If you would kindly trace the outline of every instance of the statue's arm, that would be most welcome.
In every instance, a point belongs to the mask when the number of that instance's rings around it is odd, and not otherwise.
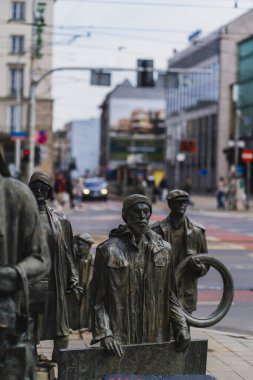
[[[184,313],[178,300],[177,295],[177,291],[175,275],[174,266],[172,256],[169,266],[169,270],[170,278],[168,282],[169,286],[168,293],[169,291],[169,309],[170,321],[172,326],[176,349],[177,352],[185,351],[188,346],[190,342],[190,335],[189,330]]]
[[[112,337],[113,335],[110,326],[110,321],[109,316],[106,309],[107,285],[107,271],[105,253],[102,248],[97,248],[94,269],[93,277],[91,287],[91,301],[92,323],[92,332],[93,338],[91,344],[94,344],[103,340],[108,337]]]

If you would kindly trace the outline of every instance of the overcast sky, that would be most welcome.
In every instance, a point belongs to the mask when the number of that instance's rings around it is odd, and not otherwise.
[[[253,6],[253,0],[140,0],[136,1],[130,0],[57,0],[54,7],[54,30],[53,67],[69,66],[102,67],[135,67],[138,58],[153,59],[156,68],[165,69],[169,58],[173,55],[173,49],[181,50],[189,45],[188,36],[200,28],[203,36],[244,13]],[[127,77],[135,84],[135,74],[122,73],[112,73],[112,87],[98,87],[89,85],[90,72],[74,71],[67,71],[53,74],[52,78],[54,103],[54,130],[62,128],[65,123],[75,119],[84,119],[101,116],[99,106],[108,92]]]

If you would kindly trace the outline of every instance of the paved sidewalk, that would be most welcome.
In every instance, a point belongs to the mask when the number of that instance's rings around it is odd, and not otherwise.
[[[191,328],[191,334],[193,339],[208,339],[207,374],[214,376],[218,380],[253,380],[253,337],[223,332],[207,329],[201,329]],[[70,348],[84,348],[88,347],[92,335],[88,332],[80,333],[76,331],[70,335]],[[52,341],[42,341],[39,346],[38,353],[51,358],[52,348]],[[37,380],[44,379],[42,376]]]

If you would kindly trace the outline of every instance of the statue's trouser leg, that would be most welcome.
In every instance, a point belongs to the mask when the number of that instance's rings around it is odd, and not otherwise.
[[[52,356],[52,361],[54,362],[58,362],[58,350],[61,349],[66,349],[68,347],[69,337],[70,336],[58,336],[54,338],[54,346]]]

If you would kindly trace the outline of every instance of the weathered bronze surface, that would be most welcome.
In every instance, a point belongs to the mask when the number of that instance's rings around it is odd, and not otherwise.
[[[176,353],[174,342],[154,344],[140,344],[123,346],[124,353],[123,357],[119,359],[98,347],[83,349],[76,349],[60,350],[59,355],[59,367],[58,380],[101,380],[103,376],[115,373],[123,373],[145,375],[161,375],[184,374],[206,374],[207,344],[207,340],[193,340],[185,353]]]
[[[189,342],[190,338],[185,318],[176,296],[175,278],[170,244],[166,242],[158,235],[151,230],[148,223],[152,212],[152,205],[148,198],[139,194],[128,196],[123,202],[122,217],[126,224],[121,225],[110,233],[108,240],[98,246],[96,254],[93,280],[92,299],[92,329],[93,337],[92,344],[99,342],[110,352],[122,357],[123,353],[120,345],[126,344],[164,342],[170,340],[170,324],[172,325],[177,352],[185,350]]]
[[[29,337],[27,321],[25,325],[21,325],[21,319],[17,317],[20,303],[19,291],[22,285],[19,274],[21,272],[30,283],[36,282],[43,278],[50,269],[50,258],[47,245],[43,239],[43,235],[39,219],[39,215],[36,203],[32,194],[28,187],[15,179],[10,178],[8,171],[4,163],[1,153],[0,154],[0,268],[0,369],[1,379],[19,379],[23,378],[30,379],[34,379],[34,358],[28,341]]]
[[[80,328],[90,327],[90,287],[94,269],[94,255],[91,254],[90,250],[92,245],[94,241],[89,234],[85,233],[84,234],[76,235],[75,237],[75,241],[78,247],[77,252],[77,258],[79,273],[79,280],[80,286],[84,288],[85,296],[81,298],[80,311]]]
[[[78,293],[80,291],[78,275],[74,261],[74,256],[73,237],[71,225],[68,219],[63,213],[48,207],[46,201],[49,197],[52,190],[51,179],[47,173],[43,172],[35,172],[30,179],[29,185],[34,194],[38,204],[39,212],[45,238],[48,244],[52,262],[52,268],[45,280],[47,281],[47,289],[45,309],[43,317],[39,322],[39,338],[43,340],[50,339],[54,339],[53,361],[57,361],[57,350],[60,348],[66,348],[68,344],[69,329],[68,312],[66,297],[66,291]]]
[[[152,225],[151,228],[162,237],[165,241],[170,242],[172,249],[172,253],[175,267],[177,267],[187,256],[199,253],[208,253],[204,227],[192,221],[185,215],[189,199],[189,194],[182,190],[171,190],[167,196],[167,200],[170,211],[169,215],[163,220]],[[185,271],[183,276],[178,284],[178,293],[179,299],[183,307],[187,312],[191,313],[196,310],[197,296],[197,278],[206,274],[209,269],[197,259],[191,259],[188,270]]]

